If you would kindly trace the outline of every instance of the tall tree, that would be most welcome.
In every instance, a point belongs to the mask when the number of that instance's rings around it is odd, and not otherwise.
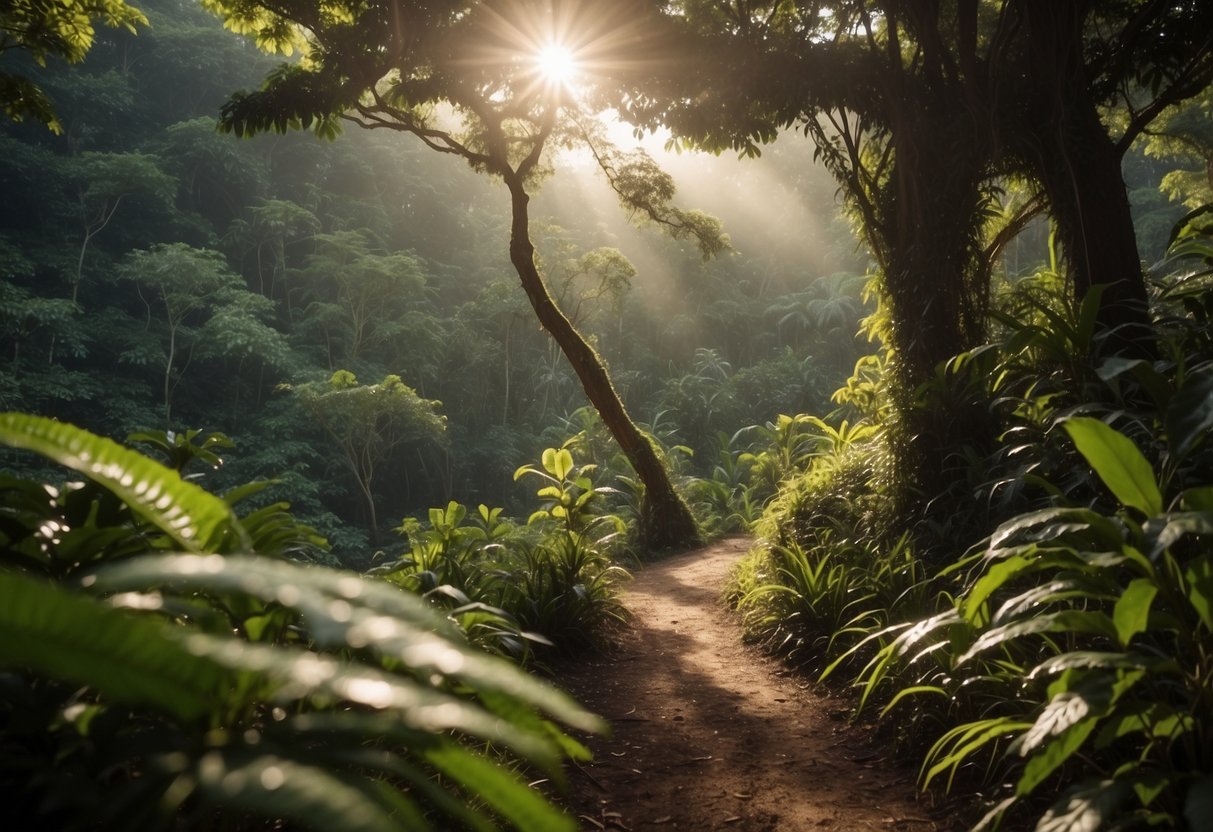
[[[255,356],[266,363],[282,365],[285,349],[281,335],[264,324],[261,319],[268,314],[270,305],[267,300],[246,290],[243,279],[231,270],[219,252],[193,248],[183,243],[158,244],[147,250],[131,252],[119,270],[119,278],[135,284],[147,311],[147,326],[162,337],[162,403],[166,426],[171,425],[173,393],[196,353],[241,359]]]
[[[403,444],[422,441],[437,442],[442,441],[446,418],[437,413],[439,402],[422,399],[396,375],[389,375],[378,385],[360,385],[352,373],[342,370],[333,374],[329,381],[304,384],[295,389],[307,409],[330,437],[354,479],[367,513],[367,524],[372,545],[378,545],[379,525],[374,488],[376,470]]]
[[[1048,3],[1019,0],[764,1],[652,3],[665,16],[674,48],[671,66],[641,67],[620,99],[625,111],[644,125],[664,124],[698,143],[753,152],[783,127],[797,125],[813,136],[858,213],[884,271],[896,320],[898,305],[909,304],[911,328],[975,331],[966,321],[966,305],[944,297],[962,285],[954,281],[942,294],[928,286],[950,261],[980,258],[981,249],[959,242],[979,228],[990,201],[980,188],[1009,174],[1024,175],[1039,188],[1044,200],[1030,203],[1030,214],[1046,204],[1058,228],[1079,297],[1096,283],[1106,284],[1100,319],[1109,327],[1146,324],[1144,284],[1119,164],[1130,143],[1168,106],[1200,93],[1213,79],[1213,5],[1195,0],[1058,0]],[[926,342],[925,356],[939,357],[928,331],[895,338],[903,354]],[[1107,106],[1121,106],[1129,115],[1115,131],[1100,117]],[[912,278],[899,290],[903,262]],[[978,278],[988,280],[988,269],[975,262]],[[975,284],[972,299],[980,301],[982,287]]]
[[[426,275],[418,258],[402,253],[388,255],[372,251],[364,233],[347,231],[315,236],[315,252],[309,255],[300,274],[309,298],[295,333],[323,346],[329,369],[350,368],[360,371],[372,352],[380,351],[399,342],[416,342],[403,349],[416,360],[389,365],[411,367],[410,383],[425,377],[429,362],[418,357],[434,350],[436,337],[427,330],[428,316],[421,308],[426,302]]]
[[[1111,333],[1110,343],[1116,349],[1137,351],[1150,342],[1145,284],[1121,167],[1123,156],[1137,137],[1171,105],[1199,94],[1213,79],[1213,6],[1193,0],[1068,0],[1054,3],[1008,2],[1002,3],[991,39],[1005,48],[988,56],[992,77],[987,83],[997,145],[1005,154],[1012,169],[1039,183],[1055,222],[1076,293],[1082,298],[1098,283],[1106,288],[1101,298],[1100,321]],[[1105,123],[1103,112],[1114,105],[1126,114],[1120,130]],[[997,82],[1007,85],[998,96]]]
[[[1172,201],[1176,201],[1193,210],[1213,202],[1213,85],[1195,99],[1170,108],[1157,123],[1145,130],[1144,151],[1146,155],[1168,162],[1176,167],[1163,177],[1160,187]]]
[[[575,136],[575,126],[562,116],[575,99],[565,73],[571,56],[587,68],[616,59],[620,52],[648,39],[633,2],[587,5],[539,0],[492,0],[488,2],[345,2],[237,0],[205,0],[234,30],[255,35],[259,43],[274,50],[302,49],[308,60],[281,68],[259,92],[236,95],[223,109],[222,124],[240,136],[301,126],[332,137],[343,119],[369,129],[387,129],[414,135],[434,151],[462,158],[476,169],[501,179],[509,193],[511,214],[510,258],[535,314],[571,363],[586,393],[644,483],[649,546],[664,547],[684,544],[698,537],[695,520],[674,487],[654,445],[629,416],[600,357],[559,308],[542,279],[530,233],[529,207],[533,188],[549,168],[548,149]],[[620,197],[675,234],[697,238],[707,251],[722,244],[719,229],[701,216],[672,209],[673,184],[645,159],[610,156],[600,150],[600,158]]]
[[[1168,105],[1198,93],[1213,76],[1213,5],[1192,1],[1124,0],[953,0],[849,0],[845,2],[720,0],[651,3],[671,44],[668,61],[617,73],[621,88],[616,99],[627,116],[642,126],[666,126],[693,143],[751,153],[792,125],[814,138],[820,155],[837,178],[880,267],[904,436],[918,450],[908,462],[929,480],[946,456],[947,438],[926,410],[912,406],[912,394],[939,362],[979,341],[984,325],[993,258],[1029,217],[1046,206],[1057,226],[1078,298],[1105,283],[1098,314],[1111,349],[1149,354],[1151,341],[1143,275],[1119,164],[1132,139]],[[1004,229],[989,224],[997,186],[1010,174],[1025,177],[1039,192]],[[1128,111],[1127,129],[1114,136],[1101,118],[1102,109],[1115,103]]]

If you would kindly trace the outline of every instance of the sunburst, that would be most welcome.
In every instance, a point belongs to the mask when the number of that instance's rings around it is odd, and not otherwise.
[[[535,59],[536,68],[547,84],[555,86],[565,86],[575,79],[579,71],[579,64],[575,53],[568,47],[559,43],[552,43],[545,46],[536,54]]]
[[[651,41],[651,34],[628,4],[595,0],[488,0],[475,8],[469,48],[452,62],[486,78],[486,85],[499,85],[501,100],[575,102],[605,74],[622,66],[634,65],[639,54],[646,60],[658,52]]]

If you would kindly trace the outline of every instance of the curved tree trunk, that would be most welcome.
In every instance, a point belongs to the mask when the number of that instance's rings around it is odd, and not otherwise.
[[[610,379],[601,359],[555,303],[542,280],[534,260],[534,246],[529,235],[529,197],[520,177],[505,177],[511,196],[512,218],[510,256],[529,301],[541,324],[551,335],[572,366],[588,398],[627,457],[645,488],[642,523],[645,545],[657,549],[687,546],[700,540],[697,525],[687,505],[675,490],[666,469],[650,439],[643,434],[629,416]]]

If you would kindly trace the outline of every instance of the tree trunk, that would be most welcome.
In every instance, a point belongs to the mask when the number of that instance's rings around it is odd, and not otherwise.
[[[1150,355],[1153,336],[1143,272],[1118,153],[1089,100],[1080,112],[1064,113],[1054,134],[1057,143],[1039,156],[1040,180],[1050,203],[1077,300],[1081,301],[1096,284],[1105,286],[1096,320],[1108,333],[1107,349],[1141,356]]]
[[[700,541],[697,525],[687,505],[674,489],[668,473],[651,440],[642,433],[627,413],[600,358],[556,305],[542,280],[534,261],[534,246],[529,236],[528,195],[521,180],[516,177],[505,177],[511,194],[512,220],[510,256],[529,301],[541,324],[551,335],[573,368],[588,398],[627,457],[645,488],[642,516],[643,540],[648,547],[658,549],[686,546]]]
[[[169,330],[170,334],[169,348],[163,382],[163,392],[165,423],[166,430],[171,428],[171,372],[175,356],[175,346],[176,326],[173,322],[170,314]]]
[[[350,467],[365,502],[367,514],[369,544],[376,549],[379,545],[379,533],[377,512],[372,485],[373,481],[373,467],[370,467],[369,459],[365,456],[368,452],[363,448],[361,452],[356,448],[351,447],[346,450]],[[360,453],[364,456],[360,467],[358,458]]]
[[[1121,168],[1121,157],[1100,119],[1089,89],[1082,39],[1089,3],[1083,2],[1024,4],[1024,35],[1027,46],[1021,66],[1028,92],[1011,117],[1010,133],[1018,132],[1019,154],[1046,193],[1077,299],[1081,301],[1095,285],[1105,285],[1096,321],[1108,332],[1107,350],[1146,357],[1153,354],[1153,334],[1142,267]]]
[[[873,220],[867,230],[880,266],[889,314],[888,341],[894,352],[892,403],[898,415],[890,437],[895,476],[907,478],[893,485],[903,499],[929,501],[954,484],[962,447],[988,448],[995,433],[985,402],[953,393],[951,385],[930,384],[940,364],[980,343],[985,333],[989,278],[980,242],[987,199],[981,188],[988,153],[977,119],[957,105],[950,89],[920,84],[897,69],[889,79],[889,98],[886,113],[893,150],[891,171],[872,198]]]
[[[936,365],[979,343],[984,333],[985,291],[977,241],[984,206],[980,188],[983,171],[981,154],[975,151],[976,137],[966,118],[941,117],[919,99],[914,106],[895,106],[892,132],[895,156],[887,194],[883,197],[884,281],[891,309],[892,339],[905,373],[903,381],[911,390],[931,377]]]

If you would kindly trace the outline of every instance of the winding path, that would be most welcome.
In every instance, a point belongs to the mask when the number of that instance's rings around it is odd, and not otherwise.
[[[944,830],[949,824],[915,803],[914,773],[889,762],[863,731],[848,726],[843,707],[810,691],[806,682],[740,641],[738,623],[719,600],[729,569],[750,545],[747,539],[729,539],[707,548],[670,558],[641,569],[623,599],[633,619],[619,649],[564,671],[561,682],[582,702],[611,721],[614,736],[590,740],[595,761],[570,769],[571,807],[585,830],[710,829],[780,832],[804,830]]]

